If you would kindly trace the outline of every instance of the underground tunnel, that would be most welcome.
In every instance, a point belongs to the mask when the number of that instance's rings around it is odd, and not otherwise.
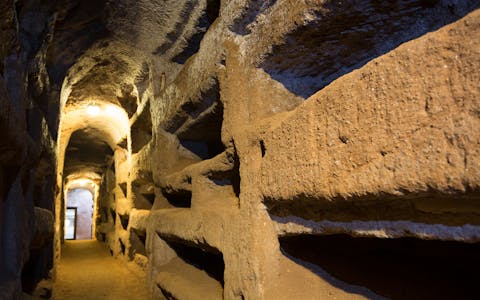
[[[480,56],[480,0],[323,1],[249,0],[2,0],[0,10],[0,299],[361,299],[480,299],[476,273],[480,266]]]

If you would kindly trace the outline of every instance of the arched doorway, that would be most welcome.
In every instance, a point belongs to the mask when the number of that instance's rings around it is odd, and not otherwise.
[[[94,196],[90,190],[85,188],[75,187],[67,190],[66,195],[65,229],[65,239],[76,239],[81,240],[92,239],[92,223],[94,208]]]

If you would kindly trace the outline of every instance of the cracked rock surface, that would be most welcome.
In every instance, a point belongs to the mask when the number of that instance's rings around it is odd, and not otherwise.
[[[0,3],[0,299],[38,297],[110,299],[404,299],[480,299],[474,278],[479,267],[480,217],[480,1],[432,0],[379,1],[281,0],[258,1],[252,0],[5,0]],[[65,242],[65,211],[69,190],[86,188],[94,199],[90,242]]]

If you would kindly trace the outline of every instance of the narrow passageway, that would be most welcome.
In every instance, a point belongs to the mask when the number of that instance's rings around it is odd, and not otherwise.
[[[0,300],[78,299],[153,300],[351,300],[380,299],[404,300],[480,299],[479,276],[480,254],[480,0],[335,1],[331,0],[0,0]]]
[[[121,261],[111,257],[106,246],[95,240],[77,240],[75,241],[66,241],[62,249],[62,255],[58,269],[57,278],[53,290],[53,299],[61,300],[66,299],[71,300],[80,299],[84,300],[89,299],[135,299],[137,300],[148,299],[145,281],[146,277],[132,267],[128,268]]]

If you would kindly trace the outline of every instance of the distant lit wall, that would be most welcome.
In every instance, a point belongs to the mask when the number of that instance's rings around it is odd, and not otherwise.
[[[91,192],[87,189],[79,188],[71,189],[67,192],[67,207],[77,207],[76,233],[76,239],[92,239],[92,226],[93,204],[93,196]]]

